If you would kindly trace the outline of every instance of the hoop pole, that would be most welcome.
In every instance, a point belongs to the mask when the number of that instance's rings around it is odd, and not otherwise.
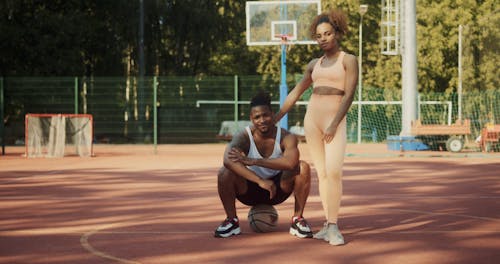
[[[288,90],[288,88],[286,82],[286,45],[282,43],[281,48],[281,72],[280,93],[280,107],[282,107],[287,96]],[[283,117],[280,121],[280,126],[285,129],[288,129],[288,114],[287,114],[283,116]]]
[[[288,92],[288,88],[286,82],[286,46],[282,41],[281,48],[281,71],[280,92],[280,107],[282,107],[287,96]],[[285,114],[280,121],[280,127],[288,130],[288,114]],[[284,4],[281,8],[281,19],[286,19],[287,17],[287,8]],[[285,33],[283,32],[279,32],[283,35]]]

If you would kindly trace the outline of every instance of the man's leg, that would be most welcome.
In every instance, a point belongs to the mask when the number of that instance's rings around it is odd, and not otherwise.
[[[294,216],[298,217],[302,217],[305,206],[309,195],[311,182],[311,178],[310,167],[307,162],[301,161],[299,165],[300,170],[291,171],[287,171],[283,173],[281,184],[281,188],[286,192],[291,192],[293,189],[295,199]]]
[[[241,194],[246,193],[247,187],[246,180],[242,177],[235,174],[231,171],[224,167],[222,167],[218,173],[218,192],[223,206],[226,214],[228,218],[237,218],[236,208],[235,203],[237,194]]]
[[[239,225],[239,221],[237,217],[235,203],[236,195],[241,193],[246,192],[247,185],[245,180],[224,167],[219,170],[218,177],[218,192],[226,214],[227,216],[225,220],[217,227],[214,233],[214,237],[220,237],[224,238],[229,237],[233,235],[237,235],[241,233]]]
[[[300,161],[300,163],[297,170],[288,172],[284,172],[280,187],[286,192],[293,190],[295,199],[294,217],[292,219],[292,223],[290,229],[290,234],[302,238],[309,238],[313,236],[312,230],[307,222],[303,217],[304,208],[309,194],[310,188],[310,167],[305,161]]]

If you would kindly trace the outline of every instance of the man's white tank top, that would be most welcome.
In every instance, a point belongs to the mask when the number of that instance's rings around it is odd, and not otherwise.
[[[260,178],[264,179],[268,179],[273,177],[282,171],[276,170],[258,166],[248,166],[246,167],[255,172]],[[249,136],[250,142],[250,148],[247,157],[255,159],[263,159],[262,155],[259,152],[254,141],[253,136],[251,130],[247,125],[246,130]],[[278,125],[276,135],[274,148],[272,153],[268,158],[278,158],[282,156],[282,151],[280,146],[281,134],[281,129]]]

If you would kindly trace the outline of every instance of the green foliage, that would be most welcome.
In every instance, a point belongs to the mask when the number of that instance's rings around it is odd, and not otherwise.
[[[61,0],[47,1],[26,0],[22,1],[6,0],[0,2],[0,43],[0,76],[131,76],[138,74],[138,43],[139,1]],[[223,76],[263,74],[279,81],[281,55],[280,46],[248,47],[245,41],[245,1],[227,0],[167,0],[163,1],[144,1],[145,28],[144,35],[146,75],[167,76]],[[498,60],[500,11],[496,0],[445,0],[441,1],[423,0],[417,2],[417,19],[418,73],[419,91],[456,91],[458,80],[458,25],[464,25],[463,38],[463,86],[466,91],[477,90],[497,89],[499,72],[497,65]],[[368,12],[363,16],[363,82],[365,86],[382,87],[386,89],[401,89],[401,56],[385,56],[380,53],[380,0],[364,0],[363,4],[369,4]],[[322,1],[322,9],[341,8],[348,16],[350,33],[342,40],[343,50],[357,56],[360,16],[358,12],[360,1],[355,0],[340,1]],[[321,50],[315,45],[294,45],[287,52],[287,73],[291,75],[303,73],[305,65],[311,60],[322,55]]]

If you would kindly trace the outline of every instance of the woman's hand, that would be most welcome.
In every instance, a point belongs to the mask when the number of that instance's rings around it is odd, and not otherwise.
[[[332,124],[332,125],[329,126],[324,133],[323,138],[323,139],[326,143],[330,143],[333,139],[335,136],[337,128],[337,126]]]

